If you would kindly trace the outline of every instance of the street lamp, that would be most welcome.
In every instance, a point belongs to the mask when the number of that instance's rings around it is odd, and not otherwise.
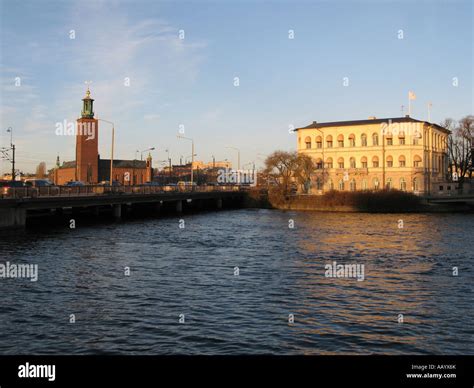
[[[192,155],[191,170],[191,188],[193,191],[193,175],[194,157],[194,153],[195,155],[194,148],[194,140],[191,138],[185,137],[181,135],[177,135],[178,140],[179,139],[183,139],[188,140],[192,142],[192,152],[191,157]]]
[[[11,158],[12,165],[12,169],[11,180],[14,181],[15,179],[15,145],[14,145],[12,140],[13,136],[13,129],[12,127],[8,127],[7,129],[7,133],[10,133],[10,148],[12,151],[12,160]]]
[[[236,150],[238,153],[238,170],[240,170],[240,149],[239,149],[235,147],[227,146],[229,147],[224,147],[226,148]]]
[[[155,150],[155,147],[153,147],[140,151],[141,155],[141,160],[143,160],[143,153],[149,151]]]
[[[110,170],[110,186],[114,185],[113,184],[113,168],[114,148],[114,142],[115,134],[114,123],[110,121],[102,119],[97,118],[98,121],[102,121],[108,123],[112,125],[112,132],[111,151]]]

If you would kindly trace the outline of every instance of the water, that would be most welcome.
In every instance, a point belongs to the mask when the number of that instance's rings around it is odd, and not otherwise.
[[[473,215],[397,214],[388,215],[287,212],[271,210],[236,210],[183,216],[185,228],[179,229],[179,218],[172,217],[67,228],[38,228],[0,236],[1,262],[39,264],[39,278],[36,283],[25,279],[0,279],[0,354],[374,354],[474,354],[473,304],[474,220]],[[332,262],[365,264],[365,280],[326,278],[324,265]],[[452,276],[453,266],[459,267],[459,276]],[[130,276],[124,276],[124,267],[130,267]],[[70,314],[75,314],[76,323],[69,323]],[[295,322],[289,325],[289,314],[294,314]],[[239,267],[240,276],[234,276],[234,267]],[[397,228],[400,218],[404,224],[404,229]],[[184,314],[184,324],[179,324],[180,314]],[[294,221],[294,229],[289,228],[289,219]],[[399,314],[403,314],[403,323],[398,323]]]

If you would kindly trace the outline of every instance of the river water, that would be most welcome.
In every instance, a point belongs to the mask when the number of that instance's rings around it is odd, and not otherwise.
[[[474,216],[465,214],[382,214],[287,212],[275,210],[246,209],[183,215],[184,224],[176,217],[137,219],[125,222],[56,227],[37,227],[0,236],[0,264],[38,264],[38,280],[0,277],[0,354],[317,354],[474,354],[474,270]],[[325,264],[364,264],[364,279],[327,277]]]

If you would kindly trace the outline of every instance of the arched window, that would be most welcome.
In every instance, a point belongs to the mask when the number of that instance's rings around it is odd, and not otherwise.
[[[406,159],[404,155],[400,155],[399,158],[399,167],[405,167],[406,165]]]
[[[379,144],[378,139],[378,135],[377,133],[373,133],[372,138],[372,142],[373,146],[378,146]]]
[[[321,136],[317,136],[316,139],[316,148],[322,148],[322,138]]]
[[[393,188],[392,179],[393,178],[387,178],[386,185],[386,189],[391,190]]]
[[[373,186],[374,190],[378,190],[379,188],[380,183],[378,178],[374,178],[373,181]]]
[[[338,186],[339,190],[344,191],[344,182],[341,178],[341,180],[339,180]]]
[[[354,178],[350,181],[350,191],[356,191],[356,182]]]
[[[306,149],[311,149],[311,139],[308,135],[305,139],[305,143]]]
[[[319,176],[316,181],[316,188],[317,190],[321,190],[323,189],[323,185],[322,180]]]
[[[387,133],[385,137],[387,146],[389,146],[393,145],[393,138],[392,133]]]
[[[355,136],[354,134],[350,134],[349,137],[349,141],[350,147],[355,147],[356,143],[355,145]]]
[[[323,167],[323,162],[321,158],[317,158],[316,161],[316,169],[322,169]]]
[[[362,182],[362,190],[367,190],[368,188],[368,186],[367,179],[363,179]]]
[[[379,166],[379,160],[377,156],[374,156],[372,159],[372,165],[374,168],[378,168]]]
[[[404,178],[402,178],[404,177],[400,178],[400,190],[402,191],[406,191],[406,182]]]
[[[343,169],[344,167],[344,160],[341,156],[339,159],[338,157],[338,168],[339,168]]]
[[[340,134],[337,139],[338,141],[338,147],[344,147],[344,136],[341,134]]]
[[[330,156],[328,159],[327,157],[326,164],[326,168],[331,169],[333,168],[333,160]]]
[[[413,161],[414,167],[419,167],[423,166],[421,164],[422,160],[420,156],[419,155],[415,155]]]
[[[405,141],[405,133],[402,131],[401,130],[398,136],[399,140],[399,144],[401,145],[405,145],[406,144]]]
[[[350,160],[350,168],[356,168],[356,159],[353,157],[351,157]]]
[[[387,167],[393,167],[393,157],[389,155],[388,157],[387,155],[386,162]]]
[[[367,136],[364,132],[361,136],[361,146],[367,146]]]
[[[333,139],[331,135],[328,135],[326,138],[326,144],[327,148],[332,148],[333,146]]]
[[[362,168],[368,168],[367,156],[366,158],[365,156],[361,158],[361,162]]]
[[[330,178],[328,181],[328,187],[330,191],[333,190],[334,190],[334,184],[332,180]]]
[[[418,180],[415,176],[415,178],[413,178],[413,190],[414,192],[418,192],[419,191],[419,187]]]

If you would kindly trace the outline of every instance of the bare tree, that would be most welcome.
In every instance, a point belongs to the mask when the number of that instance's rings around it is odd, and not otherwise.
[[[44,162],[40,162],[37,167],[36,170],[36,178],[41,179],[45,177],[46,173],[46,163]]]
[[[290,193],[291,185],[295,170],[297,169],[298,162],[297,161],[298,157],[296,152],[275,151],[265,159],[265,168],[263,172],[267,180],[272,186],[277,188],[280,193],[285,196]]]
[[[472,178],[473,156],[472,152],[474,132],[474,115],[468,115],[462,119],[457,123],[452,119],[446,119],[440,124],[451,131],[451,133],[448,138],[448,147],[449,171],[451,179],[456,180],[460,183],[460,189],[466,177]]]
[[[306,194],[309,190],[311,178],[316,168],[314,160],[310,156],[303,154],[299,154],[296,158],[295,165],[294,176],[296,180],[301,186]]]

